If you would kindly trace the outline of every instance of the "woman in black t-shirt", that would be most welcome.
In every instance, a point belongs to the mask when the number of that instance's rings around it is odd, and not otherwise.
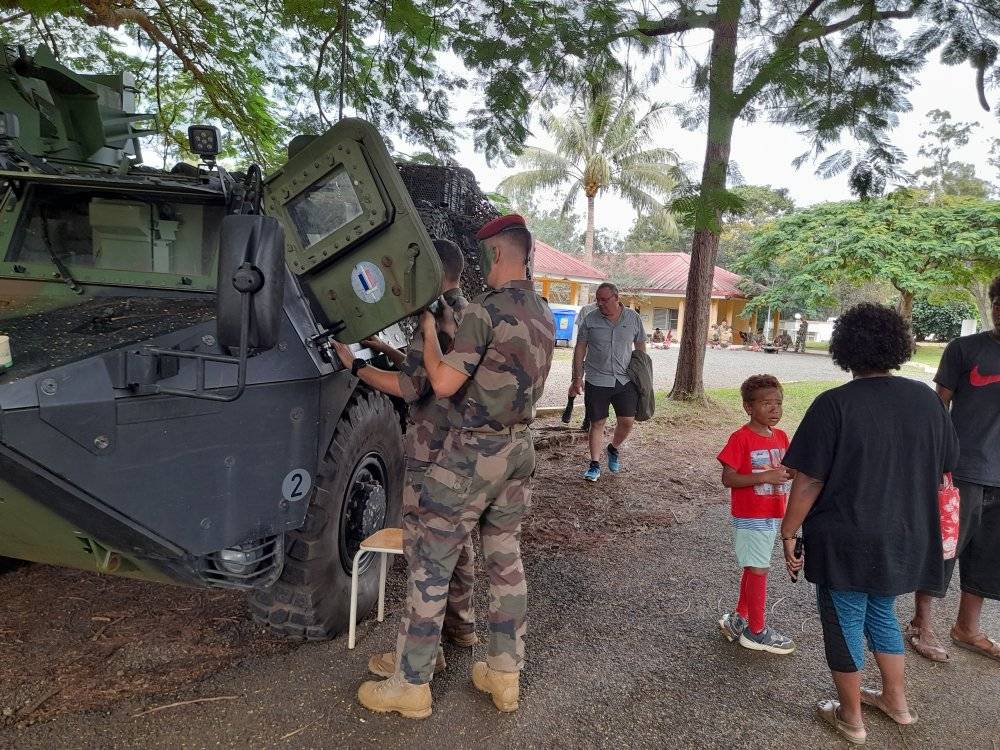
[[[849,310],[836,321],[830,348],[834,362],[854,375],[853,381],[821,394],[809,408],[784,458],[784,466],[797,471],[781,530],[787,567],[794,573],[804,565],[806,578],[816,586],[826,654],[840,700],[822,700],[817,707],[819,716],[850,742],[862,744],[866,737],[860,704],[875,706],[900,724],[913,724],[918,717],[907,705],[904,688],[903,638],[894,612],[896,595],[939,586],[943,576],[943,555],[937,494],[942,475],[958,463],[958,443],[949,416],[935,393],[923,383],[890,375],[913,354],[910,328],[893,309],[865,303]],[[882,690],[861,689],[865,639],[875,655],[882,678]],[[794,558],[795,533],[803,528],[804,559]]]

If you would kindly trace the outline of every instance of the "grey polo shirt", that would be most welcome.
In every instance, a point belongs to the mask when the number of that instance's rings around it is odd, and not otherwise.
[[[635,342],[645,342],[645,333],[642,321],[638,313],[624,306],[616,324],[603,316],[598,308],[593,310],[582,320],[577,340],[588,344],[584,364],[585,381],[596,386],[609,387],[630,382],[627,370]]]

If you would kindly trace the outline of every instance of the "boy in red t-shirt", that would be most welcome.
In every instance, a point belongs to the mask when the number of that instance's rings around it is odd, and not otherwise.
[[[779,381],[772,375],[754,375],[740,386],[744,409],[750,418],[748,423],[732,434],[718,458],[722,465],[722,484],[731,489],[731,509],[734,545],[737,560],[743,571],[736,611],[723,616],[718,623],[722,634],[729,642],[738,639],[745,648],[787,655],[796,649],[793,640],[765,625],[766,583],[776,537],[784,513],[792,472],[781,465],[789,441],[787,435],[775,427],[782,415],[783,390]]]

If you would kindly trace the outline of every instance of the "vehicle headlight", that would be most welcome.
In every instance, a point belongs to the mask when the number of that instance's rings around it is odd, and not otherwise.
[[[201,125],[193,125],[188,128],[189,147],[192,152],[203,157],[215,157],[221,151],[221,137],[219,129],[213,126]]]
[[[242,575],[253,572],[263,555],[263,551],[259,545],[247,544],[236,547],[224,549],[215,554],[216,561],[221,568],[227,572],[236,575]]]

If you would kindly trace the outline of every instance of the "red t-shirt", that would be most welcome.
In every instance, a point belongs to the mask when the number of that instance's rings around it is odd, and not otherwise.
[[[746,475],[763,472],[778,467],[781,463],[789,443],[787,435],[781,429],[773,428],[771,436],[761,436],[745,425],[731,435],[728,442],[718,456],[718,460],[738,473]],[[731,515],[737,518],[783,518],[790,482],[779,485],[763,484],[731,489]]]

